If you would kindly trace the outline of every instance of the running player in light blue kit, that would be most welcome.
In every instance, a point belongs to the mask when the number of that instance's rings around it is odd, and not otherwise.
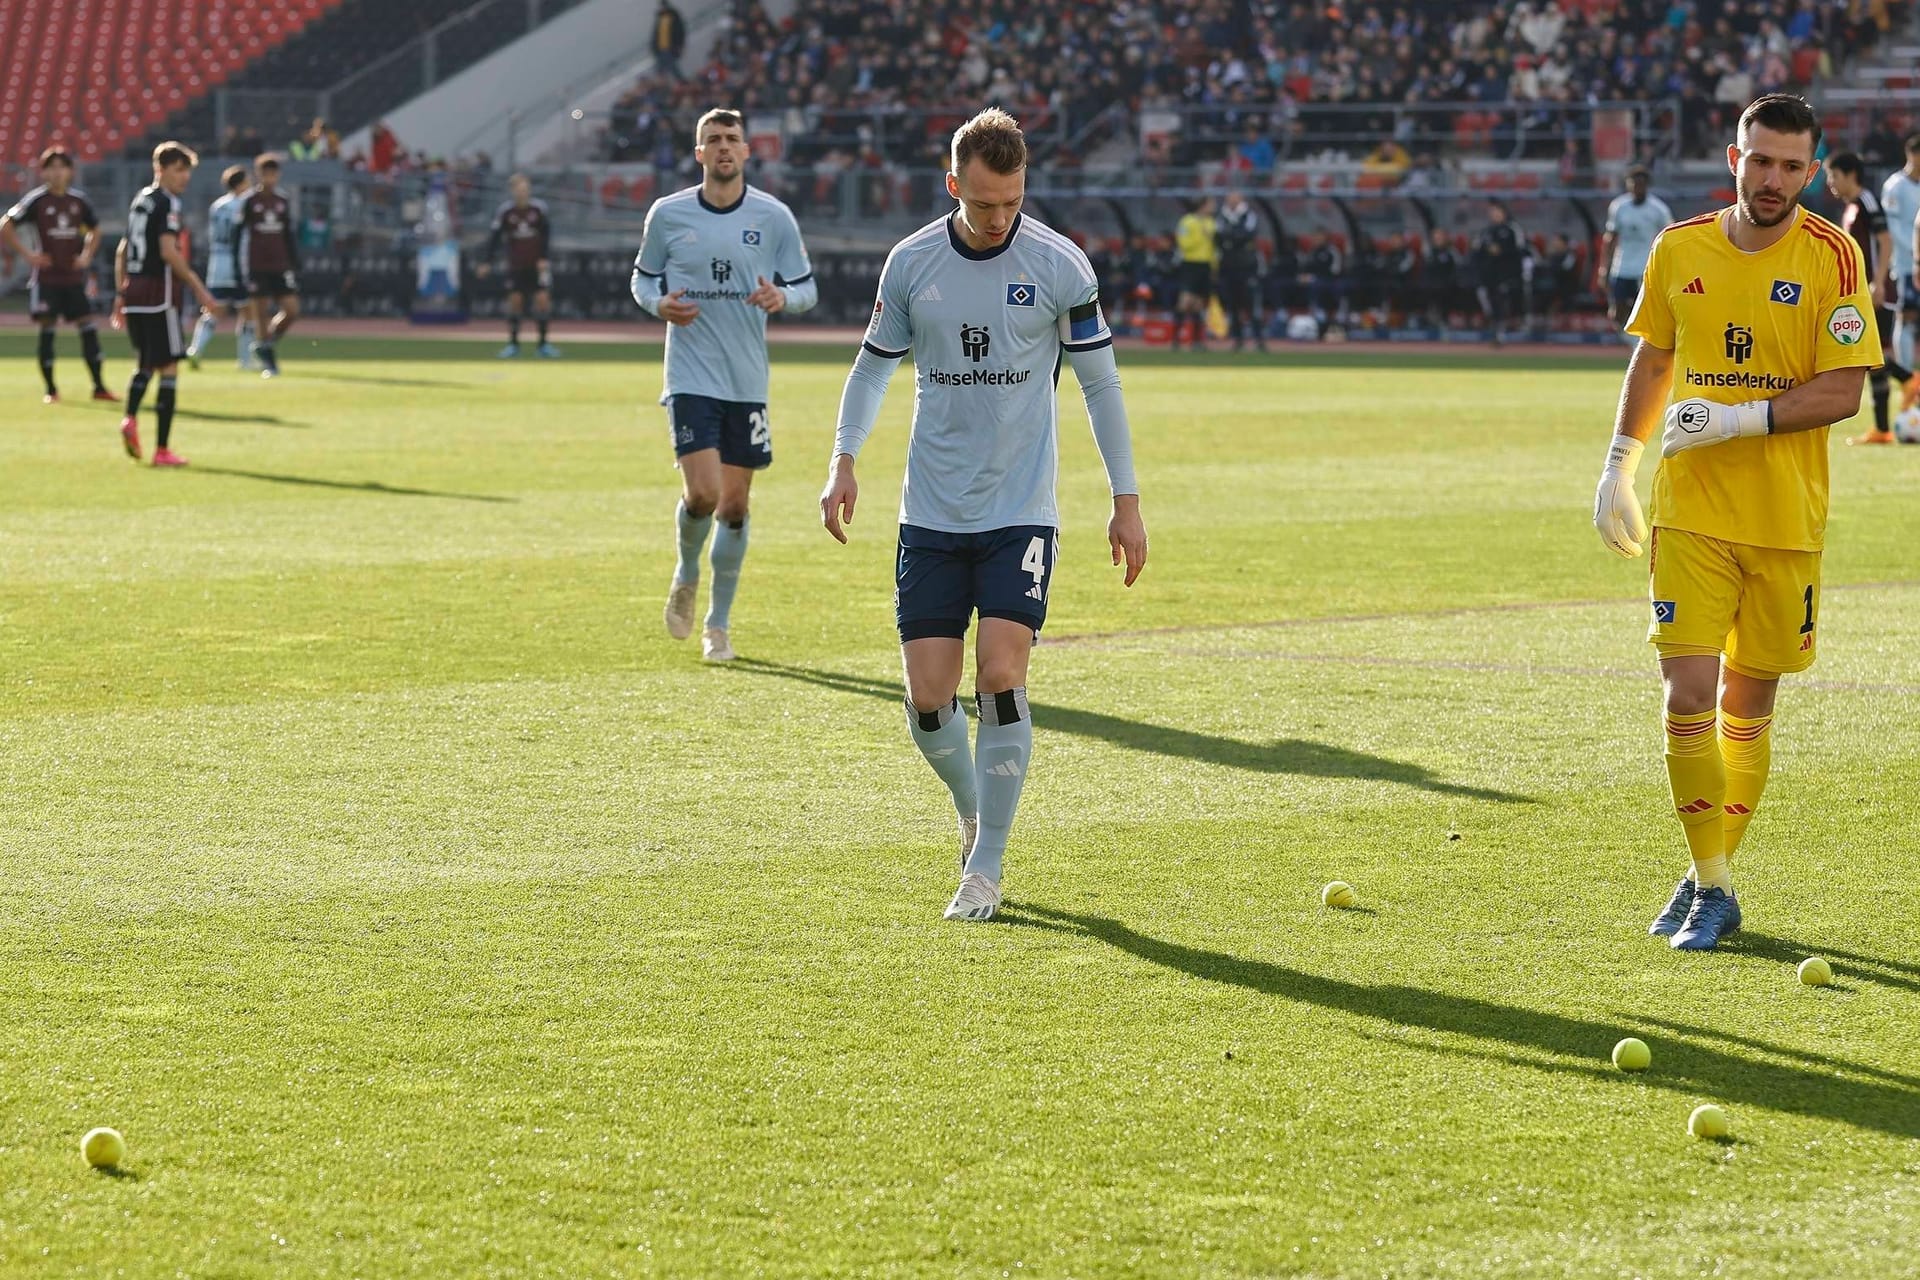
[[[1891,346],[1899,363],[1911,369],[1915,364],[1915,330],[1920,327],[1920,282],[1916,281],[1915,239],[1920,233],[1920,133],[1905,138],[1905,167],[1891,174],[1883,184],[1881,198],[1891,239],[1888,267],[1891,277],[1891,292],[1888,303],[1896,316]]]
[[[1079,247],[1022,212],[1028,151],[1016,120],[996,107],[981,113],[954,133],[948,187],[960,207],[896,245],[883,269],[871,324],[843,394],[829,480],[820,502],[825,528],[843,544],[859,492],[853,469],[901,357],[913,352],[917,386],[900,516],[896,608],[906,676],[909,728],[918,747],[950,792],[959,818],[962,874],[945,918],[984,922],[1000,907],[1003,857],[1030,762],[1032,738],[1026,687],[1031,650],[1045,619],[1057,544],[1057,373],[1064,354],[1079,381],[1114,499],[1108,534],[1113,563],[1126,562],[1125,584],[1131,587],[1145,566],[1147,549],[1120,382],[1092,268]],[[965,668],[965,634],[976,611],[980,619],[976,650],[977,751],[969,752],[967,720],[955,697]]]
[[[1605,293],[1609,317],[1623,329],[1635,306],[1655,238],[1675,219],[1669,206],[1658,197],[1650,194],[1650,173],[1644,168],[1636,165],[1627,172],[1628,193],[1615,198],[1608,207],[1599,263],[1606,275]]]
[[[691,635],[700,555],[710,530],[712,583],[703,639],[703,656],[710,661],[731,661],[730,612],[747,546],[749,494],[753,472],[771,465],[766,328],[769,314],[805,312],[817,302],[818,290],[797,224],[788,207],[743,180],[748,150],[741,113],[719,108],[703,114],[696,127],[695,159],[703,169],[703,183],[656,201],[648,215],[630,286],[640,308],[668,322],[663,394],[684,487],[677,513],[678,560],[665,611],[666,627],[675,640]]]
[[[237,315],[238,367],[244,371],[252,369],[253,329],[247,291],[237,272],[235,252],[239,234],[239,206],[247,185],[247,171],[244,165],[232,165],[221,174],[226,194],[212,202],[208,212],[209,254],[205,285],[225,313]],[[215,334],[219,318],[214,311],[202,310],[186,353],[191,367],[198,369],[200,353]]]

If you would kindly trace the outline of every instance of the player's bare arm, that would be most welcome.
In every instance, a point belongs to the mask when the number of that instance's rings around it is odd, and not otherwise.
[[[843,545],[850,540],[843,526],[851,526],[858,495],[858,485],[855,476],[855,458],[846,454],[836,454],[830,465],[830,475],[820,501],[824,528]]]
[[[0,216],[0,242],[14,254],[25,260],[35,269],[46,269],[52,265],[51,257],[41,252],[29,250],[18,236],[12,218]]]
[[[1124,559],[1125,566],[1124,587],[1131,587],[1145,568],[1147,557],[1147,533],[1140,511],[1139,495],[1135,494],[1121,494],[1113,497],[1113,512],[1107,529],[1113,565],[1120,565]]]
[[[1641,338],[1632,354],[1616,414],[1615,436],[1626,436],[1643,443],[1652,438],[1661,421],[1671,389],[1674,355],[1672,349],[1659,348]]]
[[[79,253],[76,257],[75,266],[78,270],[85,271],[90,269],[102,240],[102,232],[97,226],[88,230]]]
[[[218,304],[180,250],[177,236],[171,233],[161,235],[159,242],[160,255],[175,275],[185,282],[203,308],[211,310],[216,309]]]
[[[110,313],[110,326],[117,330],[122,329],[124,322],[124,295],[128,280],[126,265],[128,246],[127,240],[123,237],[116,248],[113,265],[114,289],[114,296]]]
[[[1678,453],[1749,436],[1790,434],[1827,427],[1853,416],[1859,409],[1867,368],[1856,366],[1827,370],[1772,399],[1728,405],[1702,399],[1684,399],[1667,408],[1662,442],[1662,456],[1671,457]]]
[[[1768,401],[1771,411],[1771,434],[1787,434],[1820,428],[1845,420],[1859,411],[1863,386],[1869,371],[1865,367],[1854,366],[1828,370]]]

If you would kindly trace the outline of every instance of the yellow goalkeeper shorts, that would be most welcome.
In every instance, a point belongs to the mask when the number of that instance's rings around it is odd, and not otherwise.
[[[1762,679],[1806,670],[1815,660],[1820,586],[1821,553],[1750,546],[1673,528],[1655,528],[1650,549],[1650,589],[1652,620],[1648,637],[1662,658],[1699,654],[1724,654],[1728,668]]]

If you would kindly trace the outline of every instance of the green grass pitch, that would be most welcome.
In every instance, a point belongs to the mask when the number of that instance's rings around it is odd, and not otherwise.
[[[1772,788],[1738,865],[1749,929],[1716,956],[1678,956],[1644,934],[1683,860],[1665,795],[1643,573],[1603,552],[1587,520],[1620,376],[1611,364],[1304,355],[1263,366],[1123,356],[1153,558],[1130,593],[1106,563],[1103,481],[1071,378],[1062,387],[1062,561],[1031,683],[1038,742],[997,925],[943,924],[954,875],[951,813],[904,730],[891,617],[891,535],[912,387],[900,378],[866,458],[851,548],[820,531],[816,503],[848,351],[784,350],[774,373],[775,468],[760,481],[730,669],[709,669],[661,628],[674,495],[653,347],[572,348],[565,363],[496,363],[474,344],[290,343],[278,384],[238,375],[223,354],[182,379],[181,474],[134,467],[119,454],[112,406],[40,407],[28,341],[0,345],[0,1276],[1626,1276],[1910,1275],[1920,1234],[1920,919],[1912,899],[1920,790],[1920,450],[1836,449],[1820,664],[1782,692]],[[100,1123],[124,1130],[131,1156],[118,1178],[82,1165],[79,1136]],[[1685,1117],[1706,1100],[1730,1111],[1733,1142],[1690,1140]],[[1607,1054],[1629,1033],[1653,1046],[1650,1072],[1618,1074]],[[1792,966],[1811,953],[1834,962],[1833,988],[1802,988]],[[1317,890],[1336,877],[1357,886],[1361,910],[1323,910]],[[85,381],[63,336],[65,389]]]

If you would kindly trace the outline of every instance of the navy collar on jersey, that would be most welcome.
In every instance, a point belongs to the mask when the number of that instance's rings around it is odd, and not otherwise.
[[[747,184],[743,183],[740,197],[730,205],[722,206],[717,206],[706,200],[703,188],[696,188],[696,198],[701,207],[708,212],[716,214],[727,214],[739,209],[744,202],[747,192]]]
[[[960,210],[956,209],[947,219],[947,228],[951,247],[964,258],[979,261],[992,259],[1005,251],[1013,242],[1019,231],[1024,214],[1017,214],[1000,244],[985,250],[976,250],[969,247],[954,226]]]

